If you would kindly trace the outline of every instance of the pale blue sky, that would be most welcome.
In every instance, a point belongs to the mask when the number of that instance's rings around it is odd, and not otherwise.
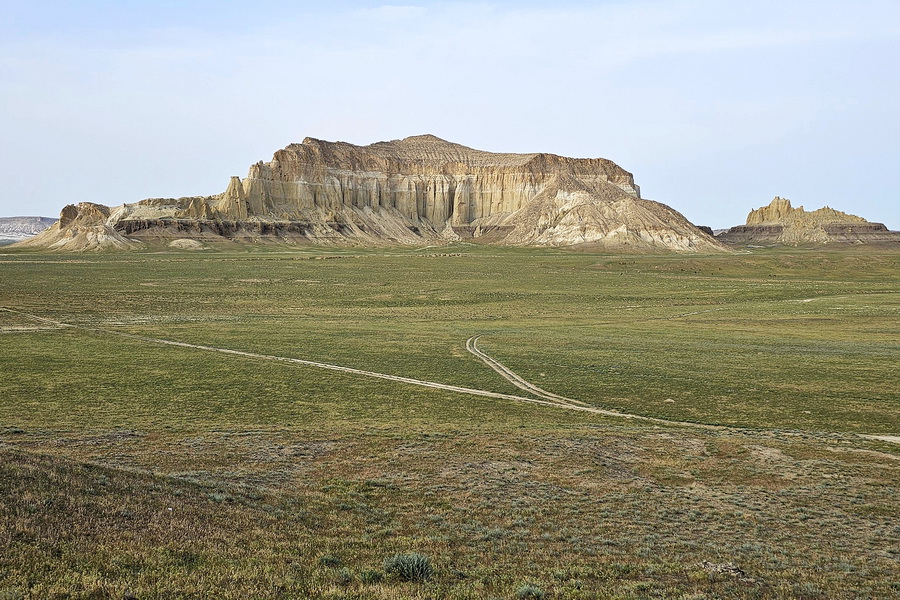
[[[90,1],[0,2],[0,167],[3,180],[0,215],[56,215],[65,204],[88,200],[114,206],[148,197],[218,194],[232,175],[245,176],[249,165],[306,136],[363,144],[427,133],[484,150],[609,158],[633,173],[645,197],[669,204],[696,223],[722,227],[743,223],[747,212],[779,195],[812,209],[826,204],[900,229],[900,1],[728,1],[668,0],[623,2],[416,2],[389,4],[348,0],[324,3],[196,1],[164,2]]]

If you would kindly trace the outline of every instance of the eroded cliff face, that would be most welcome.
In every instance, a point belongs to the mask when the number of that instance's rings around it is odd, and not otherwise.
[[[748,215],[746,225],[757,225],[778,224],[808,228],[837,223],[847,224],[858,223],[868,223],[867,219],[826,207],[808,212],[801,206],[796,208],[792,207],[790,200],[776,196],[769,205],[751,211]]]
[[[84,202],[76,205],[68,205],[62,209],[59,220],[36,236],[13,245],[18,247],[48,248],[54,250],[79,251],[109,249],[126,249],[134,247],[135,243],[127,239],[113,227],[109,220],[110,208],[99,204]]]
[[[18,240],[24,240],[36,235],[50,226],[57,220],[44,217],[20,216],[22,217],[0,217],[0,242]]]
[[[681,251],[722,251],[724,247],[668,206],[642,199],[631,174],[607,159],[572,159],[550,154],[504,154],[479,151],[428,135],[362,146],[309,138],[276,152],[271,162],[253,164],[246,179],[232,177],[225,191],[215,196],[174,199],[151,199],[113,209],[106,222],[132,239],[170,238],[174,235],[253,240],[265,237],[291,242],[382,244],[387,243],[414,244],[429,241],[469,239],[491,243],[557,246],[579,244]]]
[[[246,215],[271,215],[287,219],[303,217],[313,211],[333,212],[347,208],[391,211],[410,221],[425,221],[434,230],[441,231],[447,226],[467,226],[498,215],[509,215],[522,208],[561,176],[576,178],[582,185],[600,189],[611,185],[625,195],[640,197],[631,175],[610,161],[602,159],[572,159],[543,154],[499,154],[477,151],[430,136],[419,136],[393,142],[384,142],[362,147],[307,138],[302,144],[293,144],[276,153],[272,162],[254,164],[241,185],[233,178],[225,194],[215,206],[216,213],[227,218],[242,218]]]
[[[889,231],[883,224],[870,222],[861,217],[836,210],[827,206],[813,211],[807,211],[802,207],[792,207],[790,200],[776,196],[769,205],[752,210],[749,214],[745,225],[734,227],[716,237],[719,241],[734,244],[780,244],[791,245],[816,244],[833,244],[900,243],[900,233]]]

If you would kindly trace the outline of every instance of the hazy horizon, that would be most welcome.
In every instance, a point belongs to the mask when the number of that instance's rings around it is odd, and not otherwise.
[[[0,200],[0,216],[56,216],[65,204],[89,201],[113,206],[152,197],[211,195],[224,191],[231,175],[245,176],[250,165],[307,136],[362,145],[427,133],[480,150],[608,158],[633,173],[644,197],[670,205],[696,224],[724,228],[743,223],[747,213],[781,195],[810,210],[827,205],[900,230],[898,120],[895,100],[900,83],[893,61],[900,50],[900,5],[887,1],[760,3],[677,1],[597,2],[414,2],[404,5],[354,1],[313,4],[203,2],[51,2],[6,7],[0,17],[0,124],[4,130],[1,159],[6,192]]]

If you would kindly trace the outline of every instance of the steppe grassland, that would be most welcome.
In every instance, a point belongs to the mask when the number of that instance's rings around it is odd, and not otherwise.
[[[6,443],[2,481],[7,537],[0,565],[0,593],[37,594],[75,588],[85,595],[208,593],[237,598],[254,588],[272,596],[511,598],[528,581],[555,598],[623,597],[887,597],[898,594],[897,447],[856,437],[854,433],[898,433],[900,338],[900,254],[795,251],[697,257],[600,255],[462,246],[426,250],[162,253],[63,256],[13,252],[0,259],[0,305],[81,326],[271,355],[295,357],[495,391],[523,394],[465,351],[465,339],[481,333],[481,348],[546,390],[636,414],[748,428],[713,431],[670,428],[420,388],[291,365],[163,346],[96,332],[48,327],[15,313],[1,313],[0,439]],[[379,578],[382,558],[400,551],[422,551],[434,560],[439,573],[424,585]],[[701,568],[701,560],[740,565],[747,577]],[[60,480],[81,492],[58,496]]]
[[[218,347],[321,361],[387,373],[511,393],[520,392],[465,352],[465,339],[482,333],[481,347],[527,378],[552,391],[602,406],[660,417],[739,426],[848,432],[878,432],[898,419],[896,367],[900,350],[900,254],[781,253],[702,257],[661,256],[645,257],[582,255],[562,252],[463,247],[441,252],[395,252],[342,255],[336,252],[100,255],[92,257],[16,255],[3,264],[2,305],[71,323]],[[209,362],[222,359],[189,351],[184,372],[165,373],[166,383],[203,387]],[[72,337],[80,358],[103,337],[68,331],[57,335],[17,335],[13,347],[24,353],[33,339],[50,344]],[[139,352],[160,352],[113,338],[104,342]],[[113,388],[122,386],[118,373],[111,373]],[[5,313],[4,322],[24,319]]]

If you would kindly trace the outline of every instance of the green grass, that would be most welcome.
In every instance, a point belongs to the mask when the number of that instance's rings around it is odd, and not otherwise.
[[[0,305],[77,325],[269,355],[299,358],[525,396],[464,350],[467,337],[481,333],[480,348],[546,390],[630,413],[732,427],[716,431],[669,427],[430,389],[302,366],[145,342],[96,331],[47,327],[16,313],[0,312],[0,573],[0,598],[135,597],[513,598],[528,585],[552,598],[887,598],[900,596],[897,446],[858,437],[855,433],[899,434],[900,252],[767,251],[721,256],[626,256],[462,245],[441,249],[238,251],[55,255],[9,251],[0,257]],[[414,552],[429,557],[436,574],[425,582],[406,582],[383,572],[385,558]],[[738,566],[748,577],[701,566],[703,562]]]
[[[530,380],[556,392],[596,404],[653,416],[750,427],[876,432],[898,421],[898,392],[894,372],[900,352],[900,254],[777,253],[702,257],[610,257],[547,251],[462,247],[455,257],[406,252],[347,255],[316,253],[149,254],[54,256],[19,254],[3,257],[0,305],[75,323],[212,346],[329,362],[388,373],[513,393],[517,390],[463,351],[466,337],[483,333],[482,347]],[[198,386],[221,359],[192,353],[183,358],[191,380],[177,383],[180,373],[168,374],[168,385]],[[75,332],[72,347],[109,345],[109,352],[162,353],[166,351]],[[15,348],[19,340],[51,338],[50,344],[67,334],[5,334]],[[27,369],[16,352],[7,357],[10,371]],[[22,316],[1,314],[0,327],[22,322]],[[111,372],[110,387],[119,389],[121,377]]]

